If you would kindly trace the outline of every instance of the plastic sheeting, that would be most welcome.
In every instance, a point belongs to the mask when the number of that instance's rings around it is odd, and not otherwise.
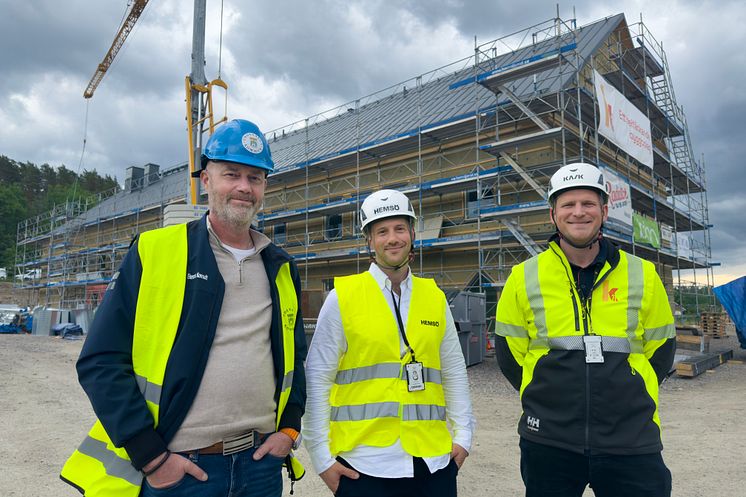
[[[713,290],[718,299],[734,323],[741,348],[746,348],[746,275],[726,284],[714,288]]]

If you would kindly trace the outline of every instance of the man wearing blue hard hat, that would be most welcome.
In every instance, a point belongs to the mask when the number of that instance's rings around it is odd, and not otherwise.
[[[300,308],[300,281],[297,268],[288,254],[250,226],[263,202],[267,176],[274,168],[269,146],[257,125],[245,120],[233,120],[219,127],[204,146],[199,177],[208,197],[209,211],[201,220],[142,233],[136,238],[107,290],[77,364],[80,382],[89,397],[99,420],[66,464],[60,476],[88,496],[236,496],[279,497],[282,493],[281,467],[286,466],[293,482],[305,472],[291,454],[299,443],[300,423],[306,400],[304,365],[306,348]]]

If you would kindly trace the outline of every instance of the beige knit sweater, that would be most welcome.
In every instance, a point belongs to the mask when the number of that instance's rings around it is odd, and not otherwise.
[[[251,234],[256,253],[237,262],[233,255],[210,229],[210,243],[225,284],[225,293],[214,339],[200,386],[193,403],[182,425],[169,445],[171,451],[180,452],[207,447],[231,435],[251,430],[257,430],[264,433],[274,431],[276,405],[274,401],[275,382],[269,332],[271,324],[271,300],[269,283],[260,253],[271,242],[266,236],[252,229]]]

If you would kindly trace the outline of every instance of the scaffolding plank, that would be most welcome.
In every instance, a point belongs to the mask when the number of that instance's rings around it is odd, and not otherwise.
[[[511,217],[519,214],[523,214],[531,212],[539,212],[548,210],[548,206],[547,202],[543,200],[526,202],[508,205],[503,205],[481,209],[480,212],[480,217]]]
[[[676,371],[679,376],[686,377],[695,377],[726,362],[733,357],[733,349],[722,352],[707,354],[700,356],[690,358],[679,362],[676,366]]]
[[[703,353],[709,352],[710,344],[710,336],[678,335],[677,334],[676,339],[677,350],[694,350]]]
[[[532,143],[557,137],[562,134],[562,127],[557,127],[539,131],[520,136],[498,141],[481,146],[480,149],[493,155],[499,156],[501,151],[512,149]]]

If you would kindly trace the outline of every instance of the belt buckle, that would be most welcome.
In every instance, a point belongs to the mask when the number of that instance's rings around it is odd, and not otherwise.
[[[256,430],[253,430],[249,432],[227,437],[223,439],[223,455],[225,456],[234,454],[254,447],[257,445],[258,438]]]

